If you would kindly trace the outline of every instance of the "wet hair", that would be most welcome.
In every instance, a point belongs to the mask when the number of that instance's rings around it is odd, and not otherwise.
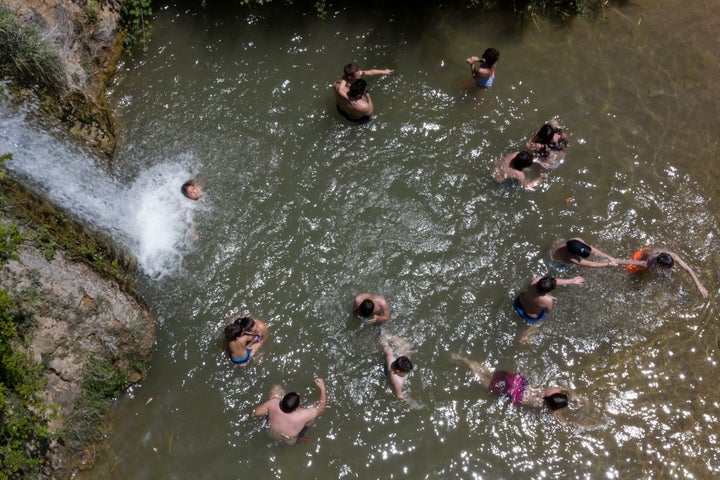
[[[358,312],[361,317],[369,317],[373,314],[375,307],[374,303],[371,299],[366,299],[360,304],[358,308]]]
[[[568,397],[566,394],[557,392],[559,393],[553,393],[552,395],[543,397],[543,401],[545,405],[551,411],[560,409],[568,407]]]
[[[358,70],[359,72],[359,68],[356,64],[352,63],[348,63],[350,64],[345,65],[343,70],[345,76],[350,76],[354,75]]]
[[[578,240],[573,239],[566,242],[566,244],[568,251],[583,258],[587,258],[591,255],[592,248],[586,244]]]
[[[183,184],[181,187],[181,191],[183,195],[189,198],[190,198],[188,192],[189,187],[198,185],[198,183],[197,179],[191,179]]]
[[[358,99],[367,92],[367,85],[366,81],[362,79],[359,79],[350,85],[348,97],[354,99]]]
[[[655,262],[660,266],[664,268],[672,268],[674,265],[674,260],[671,255],[665,252],[662,252],[656,256]]]
[[[243,331],[247,332],[251,331],[255,324],[255,320],[250,317],[246,316],[235,320],[234,324],[239,325],[243,330]]]
[[[413,365],[411,361],[408,357],[404,356],[399,356],[396,360],[392,362],[391,367],[392,368],[400,372],[408,373],[413,369]]]
[[[543,144],[548,145],[552,143],[553,137],[555,133],[555,129],[549,124],[544,124],[538,131],[536,135],[537,139]]]
[[[233,323],[226,326],[224,330],[224,333],[227,340],[231,341],[243,335],[244,331],[243,327],[237,323]]]
[[[520,151],[512,158],[509,165],[513,169],[521,171],[526,168],[531,166],[533,163],[533,158],[532,154],[526,151]]]
[[[551,277],[545,276],[536,283],[536,287],[538,291],[542,294],[548,293],[555,289],[557,283],[555,278]]]
[[[489,48],[484,51],[482,58],[485,62],[488,67],[492,67],[498,61],[499,57],[499,51],[494,48]]]
[[[300,395],[295,392],[290,392],[285,395],[282,399],[279,405],[281,410],[285,413],[291,413],[299,407],[300,403]]]

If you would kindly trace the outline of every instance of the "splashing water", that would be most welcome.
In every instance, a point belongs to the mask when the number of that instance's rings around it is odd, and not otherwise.
[[[194,226],[194,214],[202,207],[182,196],[180,186],[192,176],[193,155],[186,154],[138,173],[135,178],[127,181],[108,175],[89,154],[78,147],[47,133],[33,124],[24,112],[12,112],[4,105],[0,105],[0,152],[14,154],[6,165],[10,174],[42,191],[50,200],[98,229],[107,231],[115,240],[125,245],[136,257],[143,272],[155,279],[177,272],[181,268],[183,255],[190,249]]]

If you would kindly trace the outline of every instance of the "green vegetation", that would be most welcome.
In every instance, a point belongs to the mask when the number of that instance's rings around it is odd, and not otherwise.
[[[17,11],[9,6],[4,0],[0,0],[0,56],[0,76],[12,76],[21,84],[27,87],[37,86],[50,93],[58,96],[66,89],[66,81],[65,72],[56,48],[44,39],[38,29],[24,26],[19,21]]]
[[[65,422],[65,429],[62,434],[65,443],[72,451],[76,451],[89,444],[99,441],[103,437],[102,421],[111,400],[120,396],[127,389],[128,383],[127,375],[122,371],[114,367],[112,357],[92,357],[86,362],[83,373],[84,381],[82,387],[82,396],[76,403],[72,417]]]
[[[587,16],[591,13],[602,12],[604,17],[604,7],[608,0],[513,0],[513,9],[515,13],[520,19],[533,18],[539,15],[547,15],[554,16],[563,20],[567,20],[574,17],[583,17]]]
[[[142,47],[143,51],[147,50],[147,45],[150,35],[150,20],[152,13],[151,4],[151,0],[127,0],[123,2],[122,10],[125,34],[125,48],[130,48],[137,45]]]
[[[12,478],[32,478],[40,472],[50,440],[47,427],[46,415],[50,409],[42,402],[41,395],[46,385],[43,366],[35,362],[30,354],[21,350],[24,340],[18,327],[24,320],[15,303],[5,290],[0,289],[0,480]],[[15,224],[0,217],[0,269],[10,260],[16,256],[16,249],[24,239]]]
[[[463,6],[467,8],[477,8],[489,10],[511,9],[520,21],[530,20],[540,15],[554,16],[563,20],[567,20],[574,17],[583,17],[595,12],[604,12],[604,7],[609,0],[476,0],[433,0],[426,3],[438,5],[439,8]],[[318,0],[312,5],[319,17],[324,18],[328,15],[328,0]],[[263,5],[271,2],[271,0],[239,0],[240,5]],[[292,4],[294,0],[283,0],[288,4]]]
[[[43,470],[51,439],[58,438],[66,451],[77,452],[89,443],[101,440],[103,432],[103,419],[112,401],[124,392],[129,382],[128,377],[145,371],[145,364],[140,359],[130,359],[131,372],[126,372],[112,353],[98,354],[90,357],[84,365],[81,395],[76,403],[72,418],[63,418],[63,431],[52,436],[48,430],[48,420],[56,415],[55,407],[44,403],[42,395],[47,385],[45,374],[50,358],[46,355],[39,364],[25,348],[33,329],[35,313],[47,312],[46,300],[39,295],[40,282],[31,271],[27,273],[31,286],[16,298],[0,288],[0,480],[43,478]],[[76,223],[5,177],[1,164],[12,155],[0,155],[0,269],[11,259],[17,258],[17,249],[22,244],[34,245],[50,261],[61,248],[67,257],[91,264],[101,273],[116,280],[129,291],[134,288],[134,280],[129,270],[135,267],[121,253],[111,247],[99,236],[85,230]],[[19,225],[36,225],[35,230],[24,235]],[[97,298],[92,308],[100,308],[103,300]],[[69,305],[60,308],[73,308]]]

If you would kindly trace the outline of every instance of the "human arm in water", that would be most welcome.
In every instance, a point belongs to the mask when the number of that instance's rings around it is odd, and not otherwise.
[[[369,70],[360,70],[361,76],[389,75],[395,72],[391,69],[371,69]]]
[[[348,94],[348,90],[349,88],[347,83],[344,79],[340,79],[333,82],[333,88],[336,93],[341,97],[348,101],[349,101]]]
[[[667,253],[672,256],[673,260],[684,270],[686,271],[693,281],[697,289],[699,294],[704,298],[708,298],[708,292],[705,288],[701,283],[695,273],[678,255],[673,252],[668,251]]]
[[[584,277],[580,276],[575,276],[575,277],[568,279],[564,279],[556,278],[556,286],[574,285],[583,284],[584,282]]]

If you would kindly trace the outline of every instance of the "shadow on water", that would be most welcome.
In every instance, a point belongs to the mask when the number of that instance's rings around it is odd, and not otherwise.
[[[708,477],[719,472],[716,390],[718,290],[718,173],[708,169],[707,158],[717,159],[718,54],[697,45],[718,28],[709,0],[667,19],[671,1],[607,9],[608,22],[578,21],[559,31],[546,23],[521,31],[509,15],[384,7],[354,15],[343,6],[323,21],[296,7],[252,9],[166,5],[158,9],[150,52],[125,64],[109,94],[123,129],[117,162],[120,177],[163,178],[162,165],[179,165],[185,175],[200,169],[204,183],[203,209],[194,214],[197,236],[181,255],[182,271],[142,285],[158,321],[157,348],[147,380],[119,402],[100,464],[80,478],[167,478],[253,476],[257,478],[544,478]],[[679,272],[670,278],[628,274],[624,269],[578,270],[551,265],[547,249],[553,242],[577,234],[620,258],[647,244],[665,245],[686,259],[711,293],[710,301],[700,300],[687,276]],[[563,429],[547,413],[515,408],[488,394],[464,368],[450,360],[453,351],[500,368],[520,370],[537,385],[569,384],[586,400],[567,414],[577,426]],[[567,160],[537,192],[525,192],[493,183],[491,166],[506,153],[521,148],[534,129],[556,116],[571,132]],[[327,379],[330,407],[310,431],[308,442],[291,449],[273,444],[251,412],[276,382],[299,391],[307,403],[317,398],[313,376]],[[410,396],[424,406],[416,411],[393,399],[382,372],[377,332],[350,317],[351,300],[358,291],[381,292],[390,302],[392,318],[385,328],[413,344],[415,369],[408,380]],[[586,285],[558,288],[558,305],[528,347],[517,344],[525,328],[510,305],[533,276],[550,271],[562,277],[584,274]],[[368,79],[377,112],[369,125],[352,126],[336,113],[330,85],[349,60],[368,68],[394,68],[395,74]],[[267,320],[273,338],[247,368],[232,368],[217,347],[225,317],[240,310]],[[490,46],[502,52],[493,88],[474,89],[465,58]]]

